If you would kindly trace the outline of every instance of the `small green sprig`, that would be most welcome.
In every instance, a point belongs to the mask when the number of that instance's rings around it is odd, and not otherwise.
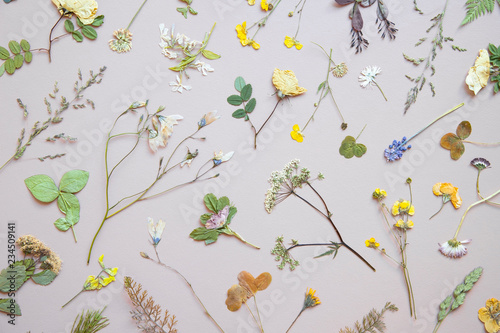
[[[495,0],[467,0],[465,4],[467,11],[465,17],[461,23],[462,26],[473,21],[486,13],[492,13],[494,9],[495,4]],[[499,4],[500,6],[500,1]]]
[[[193,15],[197,15],[199,13],[191,7],[192,1],[194,0],[178,0],[186,3],[186,7],[180,7],[176,8],[177,11],[182,14],[185,18],[186,20],[188,17],[187,12],[188,14],[188,12]]]
[[[494,44],[489,43],[488,49],[490,54],[490,63],[491,67],[490,71],[491,71],[490,79],[493,84],[494,82],[494,92],[497,93],[500,91],[500,44],[497,48]]]
[[[290,265],[289,266],[290,271],[293,271],[296,267],[300,265],[299,261],[294,259],[290,253],[288,252],[286,247],[283,242],[283,236],[280,236],[276,238],[275,243],[276,241],[275,247],[271,250],[271,254],[275,255],[276,256],[275,260],[277,261],[281,261],[279,265],[277,266],[281,271],[286,265]]]
[[[395,305],[390,302],[387,302],[380,312],[373,308],[367,315],[363,317],[362,324],[358,321],[355,323],[354,328],[345,327],[345,328],[340,330],[339,333],[363,333],[367,332],[378,333],[385,333],[386,326],[383,320],[383,317],[386,311],[395,312],[399,310]]]
[[[457,285],[453,293],[443,300],[440,305],[440,310],[438,314],[438,320],[434,329],[432,333],[436,333],[444,320],[449,314],[463,304],[466,296],[467,292],[471,290],[474,285],[479,279],[482,275],[483,269],[482,267],[477,267],[466,276],[463,283]]]
[[[28,41],[21,39],[20,43],[14,40],[9,41],[8,46],[10,51],[3,47],[0,47],[0,60],[5,60],[0,67],[0,77],[6,72],[10,75],[14,74],[14,72],[22,67],[24,63],[31,63],[33,55],[31,51],[31,47]]]
[[[90,310],[84,311],[75,318],[71,331],[71,333],[94,333],[99,331],[103,329],[109,325],[109,319],[101,314],[107,308],[105,307],[100,310]]]

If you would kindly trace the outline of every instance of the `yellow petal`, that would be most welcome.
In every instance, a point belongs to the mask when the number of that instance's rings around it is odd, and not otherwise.
[[[456,190],[454,189],[456,189],[452,184],[448,183],[442,183],[440,189],[441,192],[445,194],[452,195]]]
[[[255,4],[255,0],[248,0],[248,4],[250,5],[254,5]]]
[[[255,41],[251,41],[251,43],[252,47],[256,50],[260,49],[260,45],[256,42]]]
[[[261,8],[266,11],[268,11],[269,7],[269,6],[267,2],[267,0],[261,0]]]
[[[291,37],[287,36],[286,35],[284,42],[285,46],[288,48],[289,48],[293,47],[294,43],[294,41]]]
[[[301,43],[297,42],[296,42],[295,46],[297,50],[298,50],[302,49],[303,45]]]
[[[399,203],[400,205],[399,201],[396,201],[393,206],[392,209],[392,214],[395,216],[399,214]]]
[[[294,124],[296,125],[293,125],[293,130],[296,131],[300,131],[300,128],[298,124]]]
[[[474,65],[470,68],[467,76],[465,81],[471,91],[472,90],[476,94],[484,87],[485,87],[488,81],[490,73],[490,66],[489,55],[487,50],[481,49],[477,58]]]
[[[440,190],[441,186],[442,183],[436,183],[432,188],[433,193],[437,196],[439,196],[443,194]]]
[[[415,212],[414,206],[412,205],[409,210],[408,212],[408,216],[409,215],[413,216]]]
[[[491,317],[487,308],[485,307],[478,309],[478,316],[479,320],[483,322],[484,323],[488,321]]]
[[[308,91],[304,88],[298,86],[298,81],[293,71],[289,70],[285,70],[275,69],[272,78],[273,85],[285,96],[296,96]]]
[[[451,200],[453,205],[456,209],[460,208],[461,204],[462,204],[462,200],[459,194],[458,193],[458,188],[451,196]]]

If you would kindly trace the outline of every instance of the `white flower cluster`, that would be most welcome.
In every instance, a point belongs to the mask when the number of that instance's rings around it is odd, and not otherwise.
[[[201,46],[202,44],[200,41],[192,40],[184,34],[177,33],[174,37],[174,31],[175,25],[172,26],[170,33],[168,27],[167,29],[163,23],[159,25],[160,32],[160,36],[161,40],[159,44],[163,54],[170,59],[175,59],[180,55],[174,49],[181,49],[190,52],[194,50],[197,46]]]
[[[277,201],[279,192],[283,184],[292,179],[293,174],[298,168],[300,161],[299,159],[295,159],[286,164],[285,167],[280,171],[273,171],[268,181],[271,185],[271,188],[267,191],[265,199],[265,208],[268,213],[271,213]]]

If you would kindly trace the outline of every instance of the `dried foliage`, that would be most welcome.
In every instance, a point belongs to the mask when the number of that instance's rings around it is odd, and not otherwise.
[[[136,320],[137,326],[142,332],[155,333],[159,332],[170,333],[176,333],[178,332],[175,326],[177,322],[175,315],[171,315],[166,309],[162,316],[162,310],[160,305],[156,304],[152,296],[148,296],[147,290],[143,290],[141,284],[136,282],[131,277],[125,277],[124,285],[131,301],[135,309],[129,312],[132,314],[132,318]]]
[[[72,327],[71,333],[93,333],[97,332],[101,330],[109,325],[109,318],[102,316],[102,312],[106,309],[104,308],[98,311],[96,310],[92,310],[82,311],[82,313],[76,317]]]
[[[384,313],[387,311],[395,312],[399,309],[393,304],[388,301],[379,313],[376,309],[372,309],[367,315],[363,317],[362,324],[358,321],[354,324],[354,329],[346,327],[338,332],[341,333],[363,333],[367,332],[376,333],[380,332],[381,333],[385,332],[386,326],[383,320]]]

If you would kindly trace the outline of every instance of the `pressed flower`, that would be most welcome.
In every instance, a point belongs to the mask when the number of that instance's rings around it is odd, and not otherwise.
[[[214,110],[204,115],[198,123],[199,128],[201,128],[205,126],[210,124],[221,117],[220,114],[218,117],[217,112],[219,111]]]
[[[189,168],[191,163],[197,156],[198,154],[198,149],[196,149],[192,154],[189,149],[188,147],[188,151],[186,155],[180,165],[182,167],[187,164],[188,166]]]
[[[235,151],[224,154],[223,153],[221,150],[219,153],[214,153],[214,157],[213,160],[214,166],[217,166],[224,162],[229,161],[227,160],[231,159],[234,154],[234,152]]]
[[[273,73],[272,80],[273,84],[278,91],[278,95],[281,99],[285,96],[296,96],[302,94],[308,90],[298,85],[298,80],[295,75],[293,71],[289,70],[281,70],[276,68]]]
[[[347,74],[348,70],[348,69],[347,65],[343,62],[340,63],[331,68],[331,71],[334,76],[338,78],[340,78]]]
[[[387,101],[387,99],[384,93],[378,84],[375,79],[377,75],[381,73],[381,71],[380,67],[376,66],[368,66],[362,70],[361,74],[358,78],[361,87],[365,88],[369,85],[377,86],[386,101]]]
[[[244,21],[241,25],[239,24],[236,26],[237,36],[240,40],[244,39],[248,39],[247,38],[246,21]]]
[[[405,221],[403,219],[399,219],[396,224],[393,225],[396,227],[402,229],[410,229],[414,227],[414,223],[411,220]]]
[[[462,202],[462,200],[459,194],[458,193],[458,188],[449,183],[436,183],[433,187],[433,193],[437,196],[443,196],[443,204],[451,200],[453,206],[457,209],[461,206]]]
[[[373,198],[380,199],[385,198],[387,196],[387,192],[385,190],[378,188],[376,188],[374,192],[372,194]]]
[[[284,43],[287,48],[292,48],[294,45],[298,51],[299,50],[304,46],[302,44],[293,37],[286,36],[284,42]]]
[[[91,276],[88,276],[84,284],[84,285],[83,289],[87,291],[92,290],[98,290],[102,288],[103,287],[99,284],[99,280],[93,275],[89,275]]]
[[[409,215],[414,215],[415,209],[414,211],[414,206],[410,204],[410,202],[406,200],[399,200],[394,203],[394,204],[392,208],[392,213],[394,216],[399,215],[403,213],[405,213]]]
[[[179,115],[175,115],[163,116],[157,115],[156,117],[152,117],[151,120],[153,128],[149,130],[149,146],[152,151],[155,152],[157,151],[159,147],[166,147],[168,139],[169,139],[173,132],[173,126],[178,124],[177,120],[181,120],[184,118]]]
[[[451,258],[459,258],[467,254],[467,248],[462,244],[467,244],[471,242],[471,238],[463,241],[459,241],[455,239],[452,239],[442,244],[438,244],[439,246],[439,251],[444,255]]]
[[[495,333],[500,331],[500,303],[496,298],[492,298],[486,301],[486,306],[478,310],[478,317],[480,321],[484,323],[485,329],[488,333]]]
[[[303,309],[309,308],[321,304],[320,299],[316,296],[315,295],[316,290],[314,290],[310,288],[308,288],[307,293],[306,291],[303,307]]]
[[[115,281],[115,277],[113,276],[109,276],[107,277],[99,279],[101,280],[99,281],[102,286],[103,287],[107,286],[110,283],[114,281]]]
[[[293,124],[293,129],[290,133],[292,139],[298,142],[303,142],[303,140],[304,136],[300,130],[299,126],[296,123],[294,126]]]
[[[130,51],[132,47],[132,33],[127,29],[119,29],[115,31],[114,31],[113,35],[115,39],[111,39],[108,43],[111,50],[115,51],[118,53],[122,53]]]
[[[272,4],[271,7],[267,0],[261,0],[261,8],[266,11],[269,11],[267,10],[272,9]]]
[[[94,0],[52,0],[52,2],[58,9],[61,15],[63,15],[71,17],[72,13],[76,15],[84,25],[88,25],[92,23],[95,19],[98,8],[98,3]]]
[[[172,81],[168,84],[172,87],[172,91],[174,92],[178,91],[177,92],[181,93],[185,90],[187,91],[191,90],[191,86],[185,85],[182,84],[182,81],[178,74],[176,77],[176,81]]]
[[[210,64],[197,60],[193,65],[194,67],[198,69],[198,71],[202,73],[202,75],[206,76],[209,73],[207,72],[212,72],[214,71],[214,67],[213,69]]]
[[[160,219],[156,224],[153,219],[149,217],[148,220],[148,230],[153,242],[153,245],[156,246],[161,240],[162,234],[166,225],[165,222]]]
[[[372,238],[366,240],[365,243],[366,247],[368,247],[375,248],[375,249],[379,247],[381,245],[377,242],[376,242],[375,238],[372,237]]]
[[[223,226],[225,224],[229,214],[229,210],[230,206],[228,205],[229,206],[225,206],[222,210],[217,213],[215,213],[206,221],[205,226],[206,229],[216,229]]]
[[[248,4],[250,5],[254,5],[255,4],[255,0],[248,0]]]
[[[486,86],[490,75],[490,63],[489,54],[487,50],[481,49],[475,61],[475,64],[469,69],[468,74],[465,81],[471,91],[473,91],[475,95],[484,87]]]
[[[483,158],[474,158],[470,163],[480,171],[482,171],[482,170],[490,167],[490,162],[487,160]]]
[[[387,147],[389,148],[384,150],[384,157],[386,158],[387,162],[390,162],[398,160],[402,158],[404,152],[412,148],[411,144],[407,146],[408,141],[406,137],[403,137],[401,141],[393,140],[392,144]]]

